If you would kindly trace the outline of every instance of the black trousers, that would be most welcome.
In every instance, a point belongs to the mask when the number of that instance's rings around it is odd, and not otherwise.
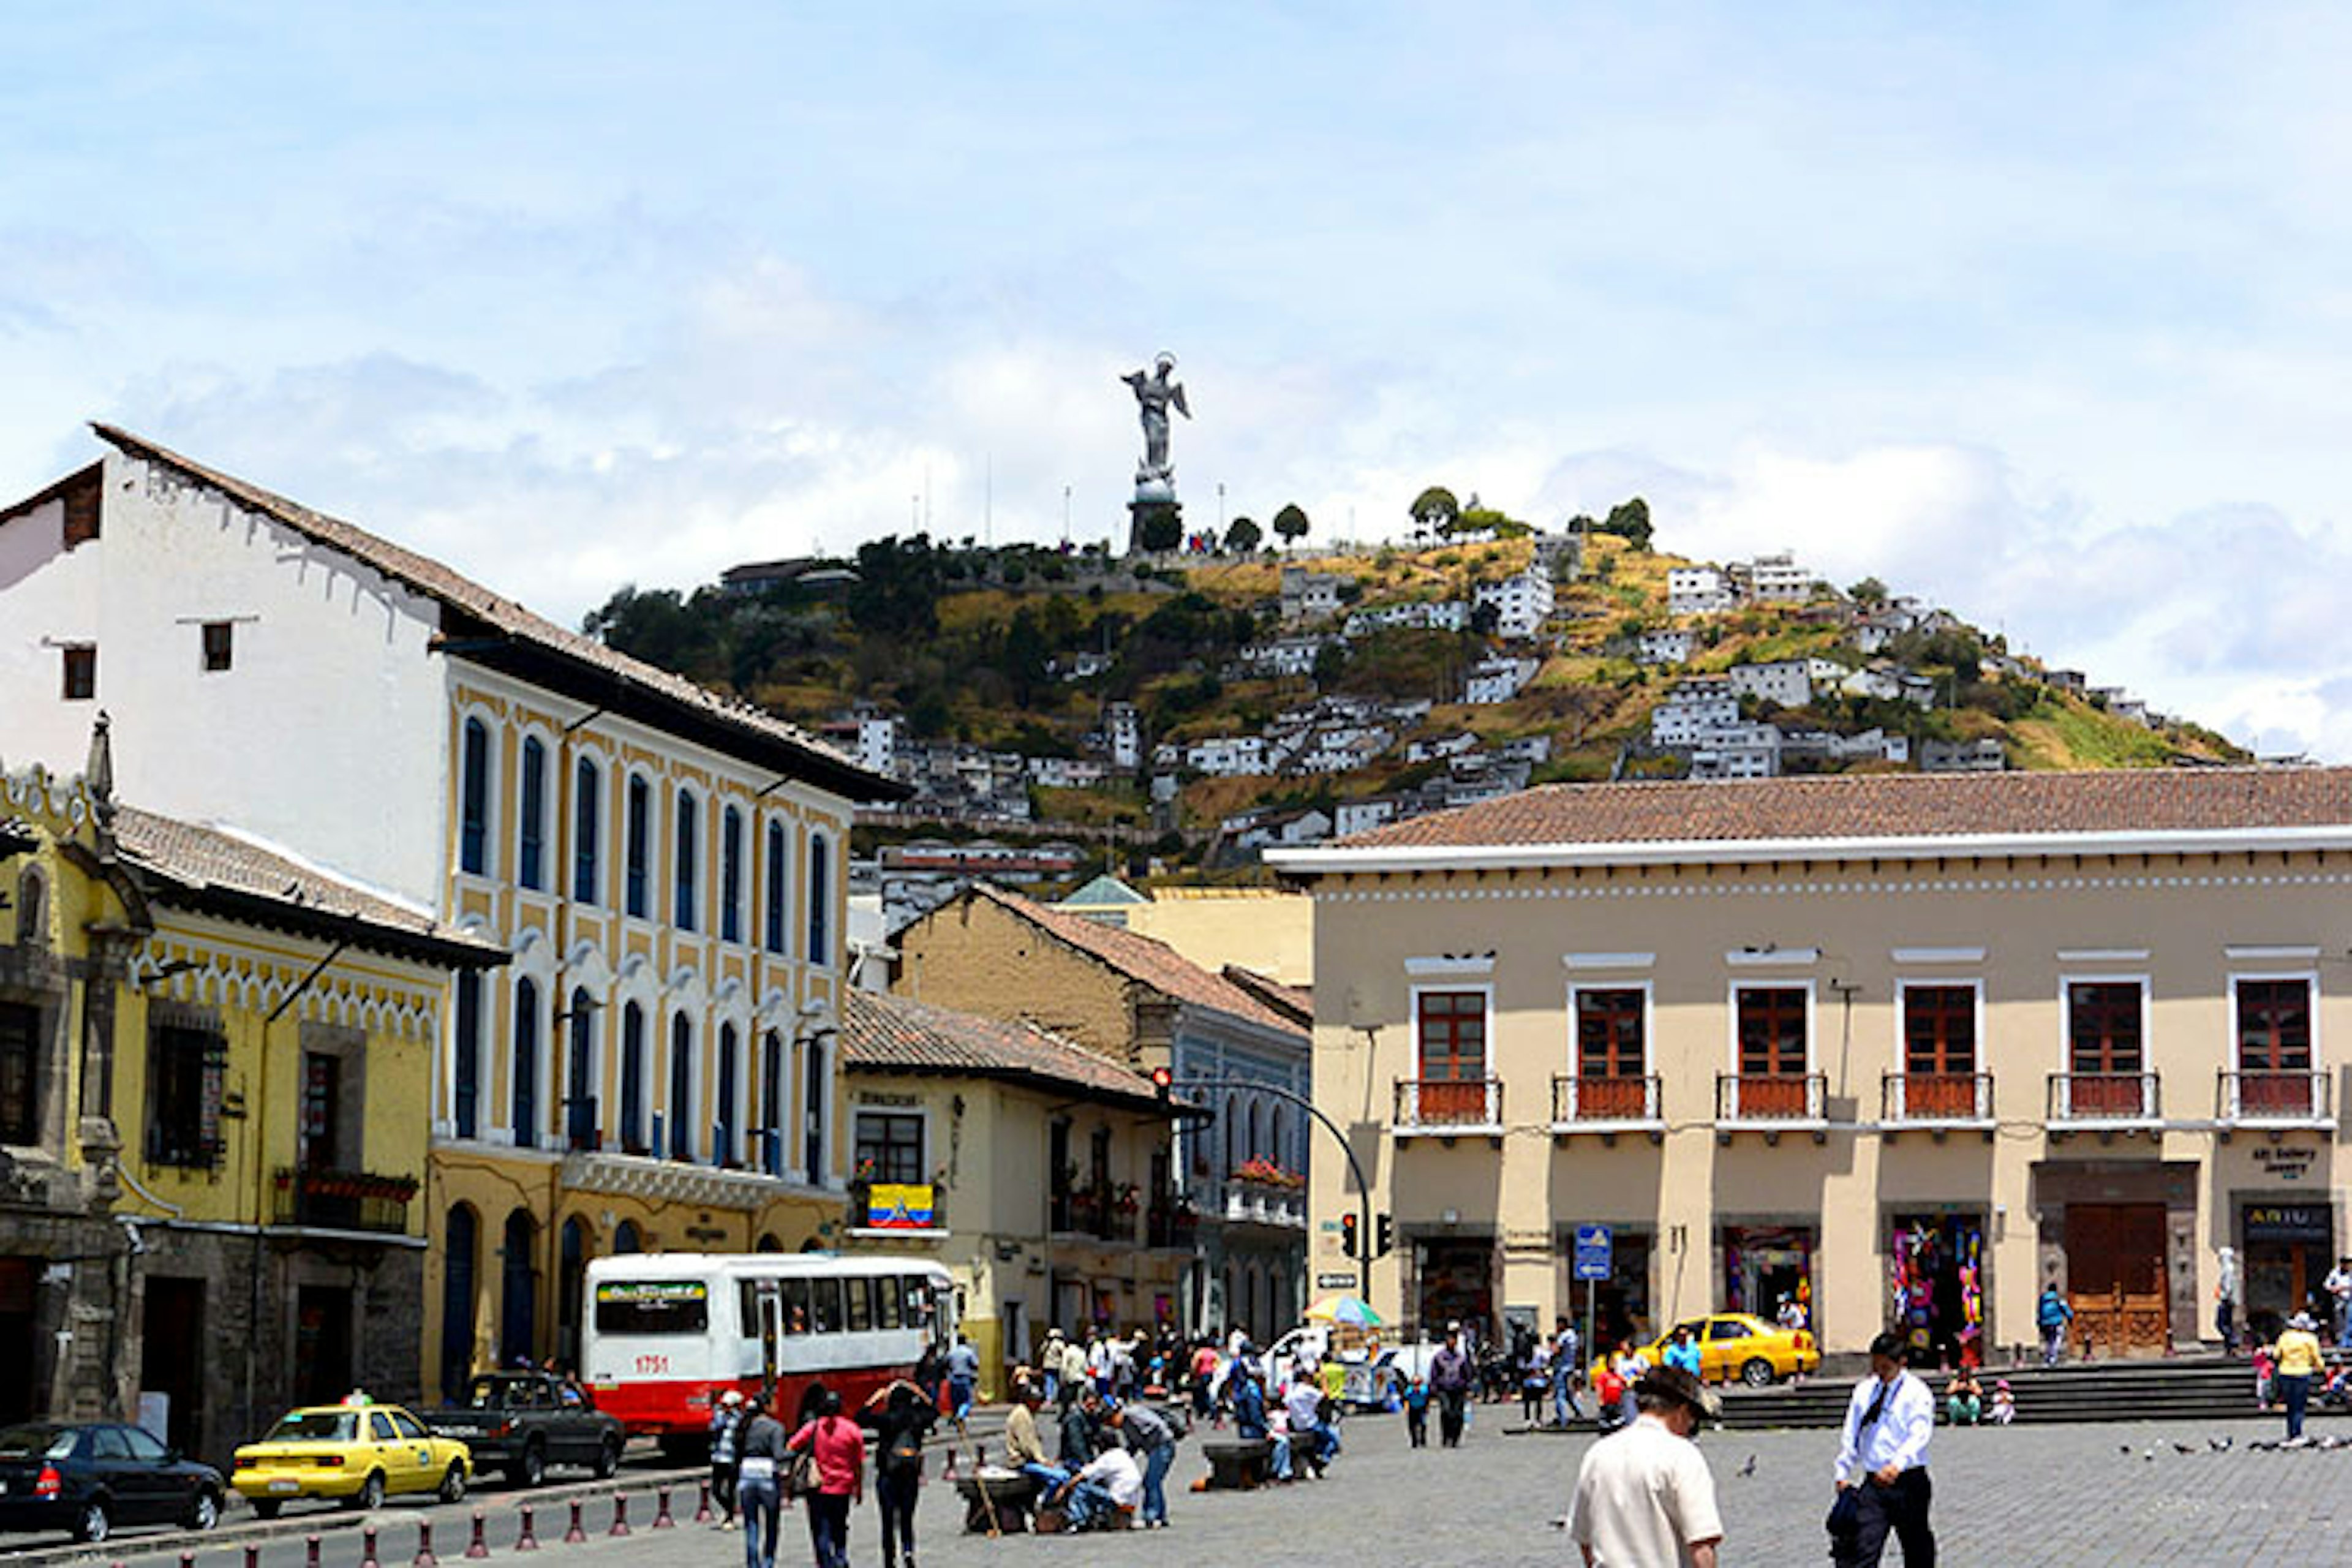
[[[1928,1471],[1923,1467],[1904,1471],[1891,1486],[1866,1478],[1859,1486],[1857,1531],[1832,1555],[1839,1568],[1877,1568],[1890,1531],[1900,1543],[1905,1568],[1934,1568],[1937,1559],[1936,1542],[1929,1520],[1932,1489]]]
[[[1441,1440],[1444,1447],[1451,1447],[1459,1446],[1465,1425],[1465,1393],[1462,1389],[1439,1389]]]
[[[886,1470],[877,1474],[875,1489],[879,1511],[884,1564],[895,1564],[901,1551],[911,1561],[916,1549],[914,1519],[920,1481],[919,1472],[910,1469],[899,1474]]]

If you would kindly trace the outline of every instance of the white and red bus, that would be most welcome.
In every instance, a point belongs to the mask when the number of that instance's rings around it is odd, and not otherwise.
[[[707,1435],[713,1401],[727,1390],[770,1394],[780,1419],[791,1426],[807,1387],[820,1380],[853,1410],[876,1389],[911,1373],[927,1345],[944,1354],[954,1342],[958,1302],[948,1270],[929,1259],[820,1253],[730,1255],[672,1254],[600,1257],[586,1266],[583,1373],[599,1409],[617,1416],[631,1434],[653,1434],[684,1447]]]

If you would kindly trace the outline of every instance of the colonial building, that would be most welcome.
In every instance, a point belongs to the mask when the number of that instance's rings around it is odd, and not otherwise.
[[[1317,1103],[1352,1132],[1399,1242],[1370,1271],[1370,1300],[1408,1325],[1581,1310],[1569,1241],[1580,1223],[1612,1227],[1614,1266],[1597,1294],[1605,1335],[1703,1311],[1803,1303],[1829,1352],[1857,1352],[1892,1321],[1948,1354],[2033,1340],[2036,1294],[2054,1279],[2075,1305],[2075,1337],[2103,1355],[2162,1353],[2210,1337],[2219,1247],[2240,1250],[2251,1318],[2263,1326],[2302,1305],[2347,1239],[2336,1160],[2339,1074],[2326,1045],[2352,1029],[2342,957],[2352,943],[2352,770],[2234,770],[1787,779],[1731,785],[1555,786],[1276,858],[1317,898]],[[1327,1221],[1360,1202],[1338,1165],[1316,1166],[1313,1213]],[[1339,1262],[1321,1230],[1314,1267]]]
[[[1291,1322],[1305,1304],[1306,1222],[1303,1184],[1311,1142],[1302,1112],[1275,1095],[1252,1091],[1255,1084],[1305,1096],[1310,1088],[1308,1032],[1259,996],[1151,939],[1040,905],[987,884],[976,884],[900,932],[896,992],[926,1004],[1035,1025],[1138,1072],[1169,1067],[1179,1087],[1214,1079],[1229,1086],[1195,1096],[1213,1110],[1213,1120],[1185,1128],[1161,1153],[1167,1169],[1144,1184],[1145,1192],[1178,1191],[1201,1215],[1198,1255],[1184,1279],[1172,1319],[1185,1328],[1240,1323],[1263,1335]],[[1066,1298],[1054,1306],[1066,1331],[1083,1326],[1086,1318],[1060,1318],[1083,1304]]]
[[[337,1399],[355,1385],[400,1400],[419,1394],[425,1244],[426,1107],[451,970],[473,976],[506,960],[495,945],[251,841],[114,804],[102,721],[89,778],[58,783],[35,768],[6,783],[13,828],[0,838],[14,931],[0,955],[0,1118],[8,1180],[0,1202],[0,1331],[18,1352],[0,1360],[0,1418],[139,1416],[184,1449],[220,1460],[293,1404]]]
[[[854,800],[900,797],[905,790],[799,730],[563,629],[436,562],[124,432],[100,426],[108,456],[0,516],[0,734],[32,757],[69,756],[98,699],[142,742],[124,767],[125,793],[189,820],[226,822],[512,951],[506,975],[460,977],[440,1018],[444,1037],[427,1102],[434,1152],[424,1353],[427,1384],[446,1384],[492,1358],[575,1354],[583,1260],[614,1250],[794,1248],[838,1231],[846,1171],[835,1045],[848,827]]]
[[[842,1028],[855,1158],[850,1247],[933,1254],[951,1270],[961,1294],[961,1324],[981,1354],[985,1394],[1002,1396],[1003,1368],[1028,1361],[1048,1323],[1124,1328],[1175,1321],[1183,1279],[1198,1236],[1198,1215],[1170,1181],[1168,1152],[1173,1109],[1141,1074],[1031,1025],[949,1011],[898,997],[854,991],[845,998]]]

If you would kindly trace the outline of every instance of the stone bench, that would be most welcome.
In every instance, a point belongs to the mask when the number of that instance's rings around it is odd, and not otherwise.
[[[963,1473],[955,1478],[955,1488],[966,1505],[965,1528],[969,1533],[988,1533],[992,1528],[999,1533],[1026,1532],[1040,1485],[1034,1477],[1020,1472],[992,1472],[983,1478]]]
[[[1246,1439],[1232,1436],[1208,1436],[1202,1442],[1202,1452],[1210,1468],[1203,1489],[1253,1489],[1267,1481],[1273,1444],[1268,1438]]]

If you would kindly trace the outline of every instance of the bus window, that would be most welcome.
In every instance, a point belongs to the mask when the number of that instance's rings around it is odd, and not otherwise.
[[[902,1287],[899,1279],[894,1276],[883,1276],[875,1280],[877,1327],[886,1330],[896,1330],[901,1326]]]
[[[595,1324],[599,1333],[629,1335],[706,1333],[708,1327],[708,1289],[703,1281],[606,1281],[596,1286]]]
[[[740,1337],[748,1342],[761,1339],[761,1319],[758,1280],[739,1280],[739,1320]]]
[[[851,1331],[864,1331],[872,1328],[871,1290],[874,1281],[865,1278],[851,1278],[844,1280],[846,1311],[846,1327]]]
[[[813,1300],[813,1318],[814,1331],[820,1333],[839,1332],[843,1328],[842,1281],[837,1278],[820,1278],[811,1281]]]
[[[784,1280],[782,1288],[784,1331],[787,1335],[799,1335],[810,1332],[810,1282],[803,1278]]]
[[[926,1284],[920,1277],[901,1277],[897,1283],[903,1296],[905,1323],[910,1327],[922,1327],[929,1320],[929,1298]]]

